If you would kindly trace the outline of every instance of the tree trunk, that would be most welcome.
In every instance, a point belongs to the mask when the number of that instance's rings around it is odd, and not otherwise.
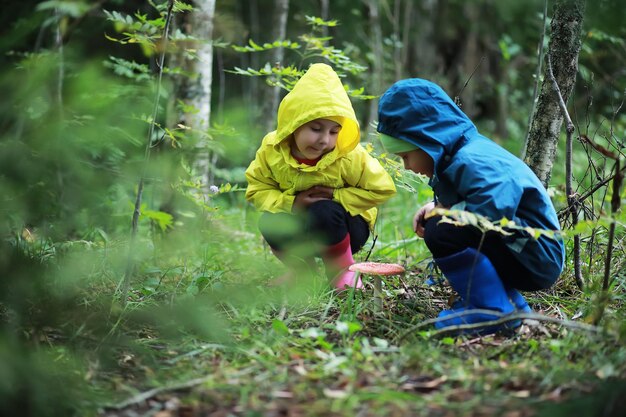
[[[275,0],[275,5],[272,38],[270,42],[278,40],[284,40],[286,37],[287,23],[289,8],[289,0]],[[266,131],[270,131],[276,129],[276,116],[281,97],[281,87],[272,87],[269,91],[267,102],[265,104],[264,121],[266,124]],[[279,47],[272,50],[271,65],[280,66],[284,65],[284,47]]]
[[[479,49],[479,44],[477,22],[480,22],[480,13],[479,6],[474,2],[466,2],[463,6],[463,11],[467,24],[467,29],[464,46],[462,54],[463,59],[461,65],[459,79],[459,92],[462,88],[462,95],[465,99],[461,101],[462,109],[467,116],[471,118],[475,117],[477,112],[476,103],[478,99],[477,94],[479,87],[477,84],[478,77],[474,78],[475,72],[483,70],[479,67],[481,64],[481,52]]]
[[[182,20],[179,24],[182,31],[195,37],[198,41],[188,47],[197,50],[197,59],[190,58],[186,55],[180,54],[176,57],[176,63],[192,76],[179,78],[176,88],[176,98],[184,102],[185,107],[193,110],[179,114],[179,119],[181,123],[192,128],[193,135],[197,138],[196,144],[197,152],[193,167],[200,177],[204,191],[208,194],[208,188],[211,184],[211,154],[207,134],[210,126],[213,62],[213,48],[212,44],[213,22],[215,7],[215,0],[196,0],[193,11],[182,16]]]
[[[367,4],[369,12],[370,34],[371,43],[373,54],[372,78],[371,90],[367,93],[375,95],[383,94],[383,79],[384,73],[383,60],[383,38],[379,13],[379,0],[367,0]],[[378,100],[373,98],[370,102],[368,118],[366,124],[362,130],[370,132],[373,121],[378,119]]]
[[[393,44],[393,68],[394,80],[399,80],[403,78],[403,71],[404,67],[403,56],[403,51],[409,48],[403,48],[402,41],[403,37],[401,25],[402,13],[402,0],[393,0],[393,11],[391,8],[387,0],[380,2],[386,13],[388,18],[388,19],[392,25],[393,31],[391,37]]]
[[[420,4],[418,9],[413,12],[413,1],[407,1],[405,10],[404,23],[405,36],[404,47],[412,52],[410,59],[406,58],[407,66],[406,71],[410,77],[418,76],[429,78],[431,77],[442,69],[440,54],[437,51],[436,32],[439,0],[425,0]]]
[[[320,3],[320,14],[321,18],[325,21],[329,20],[329,0],[321,0]],[[322,30],[322,37],[328,37],[328,27],[323,25]]]
[[[246,77],[242,82],[244,85],[243,90],[249,114],[254,115],[251,119],[256,123],[260,118],[264,100],[259,91],[265,91],[260,86],[260,79],[257,77]],[[246,42],[250,39],[257,41],[260,39],[259,9],[257,0],[245,0],[241,11],[247,11],[247,16],[242,16],[243,20],[249,19],[249,34]],[[250,54],[239,54],[241,61],[240,65],[242,69],[250,67],[256,69],[260,68],[259,54],[254,53]]]
[[[202,40],[197,49],[198,58],[195,71],[198,75],[195,94],[190,95],[190,103],[200,111],[191,117],[192,125],[195,129],[201,129],[202,133],[207,133],[210,126],[211,114],[211,105],[213,62],[213,48],[212,44],[213,22],[215,7],[215,0],[196,0],[196,9],[192,14],[191,22],[194,35]],[[203,134],[198,144],[199,152],[196,160],[195,169],[202,175],[203,181],[202,183],[206,193],[213,180],[211,165],[212,156],[207,144],[208,138]]]
[[[552,69],[563,99],[566,104],[574,88],[578,67],[578,57],[581,46],[581,37],[585,5],[585,0],[558,0],[554,9],[554,16],[551,23],[551,36],[547,53],[551,55]],[[535,173],[546,187],[549,183],[557,148],[559,135],[563,120],[563,116],[558,103],[558,98],[548,76],[545,76],[533,117],[525,152],[525,161]]]
[[[401,68],[399,74],[401,75],[397,79],[403,78],[407,72],[410,73],[409,68],[409,56],[411,48],[409,46],[409,36],[411,32],[411,23],[413,20],[413,2],[409,0],[405,2],[402,27],[401,29],[402,33],[401,42],[402,40],[402,46],[400,62],[401,62]]]

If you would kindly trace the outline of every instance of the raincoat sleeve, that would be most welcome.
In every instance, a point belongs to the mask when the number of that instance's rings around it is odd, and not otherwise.
[[[291,212],[295,196],[287,194],[280,189],[278,182],[274,179],[266,159],[266,155],[261,147],[257,153],[254,161],[250,164],[245,173],[248,184],[245,196],[248,201],[252,202],[258,210],[275,213],[280,212]]]
[[[337,189],[334,194],[334,199],[344,206],[352,215],[356,215],[379,205],[386,201],[394,195],[396,190],[393,180],[390,176],[384,169],[378,160],[374,158],[359,145],[348,157],[350,162],[345,165],[342,171],[342,176],[347,186]]]

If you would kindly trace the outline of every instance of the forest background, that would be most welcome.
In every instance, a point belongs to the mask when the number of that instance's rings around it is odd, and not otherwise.
[[[626,120],[622,106],[626,87],[626,8],[621,0],[580,1],[342,0],[159,1],[8,1],[0,17],[0,89],[3,93],[0,120],[0,415],[40,416],[79,415],[501,415],[626,415],[620,399],[626,391],[624,224],[622,179]],[[433,332],[429,322],[446,304],[450,291],[443,285],[426,286],[427,279],[439,280],[425,247],[409,228],[414,209],[432,197],[424,179],[405,172],[394,158],[382,153],[375,133],[376,97],[399,78],[422,77],[439,83],[487,136],[524,158],[544,89],[552,86],[545,54],[564,52],[550,50],[557,10],[581,13],[575,84],[566,92],[567,110],[548,122],[563,127],[546,181],[565,231],[569,261],[555,288],[528,296],[536,315],[514,335],[469,338]],[[244,172],[265,133],[273,128],[278,100],[312,62],[330,62],[343,77],[361,121],[364,143],[385,165],[399,183],[399,194],[382,208],[376,234],[358,258],[401,263],[408,273],[383,281],[382,310],[369,283],[366,293],[336,298],[319,276],[285,289],[267,285],[283,271],[256,231],[257,212],[243,200]],[[554,59],[556,78],[564,71]],[[566,135],[567,115],[574,126]]]

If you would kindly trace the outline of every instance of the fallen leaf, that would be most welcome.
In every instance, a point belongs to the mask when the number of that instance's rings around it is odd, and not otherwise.
[[[278,398],[293,398],[294,396],[292,392],[284,391],[274,391],[272,394],[273,397]]]
[[[349,394],[345,391],[339,390],[334,390],[326,388],[323,391],[324,395],[329,398],[333,398],[338,399],[346,398]]]
[[[428,392],[436,389],[447,380],[447,376],[443,375],[437,378],[432,378],[427,376],[423,376],[406,381],[401,387],[402,389],[423,392]]]

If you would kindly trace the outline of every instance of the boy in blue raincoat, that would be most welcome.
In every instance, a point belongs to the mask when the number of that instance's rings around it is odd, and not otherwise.
[[[554,208],[545,188],[525,163],[489,139],[480,134],[473,123],[438,85],[422,79],[408,79],[397,82],[384,93],[379,102],[379,116],[378,131],[386,151],[401,156],[406,168],[429,177],[436,200],[418,210],[413,219],[413,227],[418,236],[423,237],[437,265],[461,300],[440,313],[436,328],[443,329],[453,326],[486,322],[514,312],[531,312],[530,307],[518,290],[533,291],[548,288],[553,285],[562,271],[565,255],[564,245],[560,238],[543,235],[537,240],[516,228],[509,237],[492,231],[484,234],[473,225],[457,226],[439,221],[442,217],[429,215],[435,207],[463,210],[483,216],[495,222],[505,217],[521,227],[559,231],[559,222]],[[502,326],[515,327],[521,323],[517,320],[501,326],[486,325],[472,332],[488,333],[500,330]],[[477,310],[492,310],[494,314]]]

